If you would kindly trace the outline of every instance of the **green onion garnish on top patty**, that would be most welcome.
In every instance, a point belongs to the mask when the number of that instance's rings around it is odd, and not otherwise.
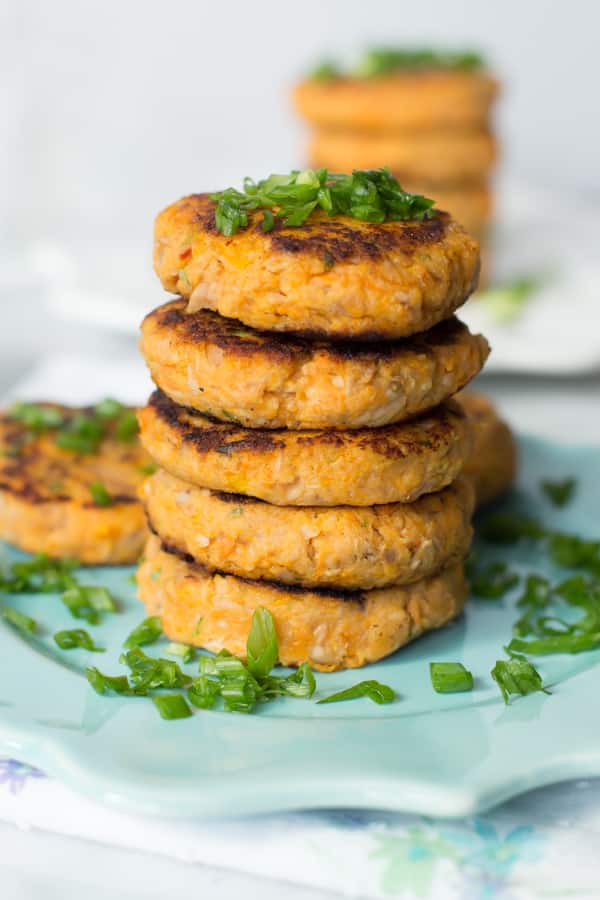
[[[267,178],[256,182],[249,178],[245,178],[243,192],[233,188],[209,195],[216,202],[215,223],[218,231],[229,237],[249,225],[248,211],[263,210],[262,231],[272,231],[276,219],[282,220],[284,227],[297,227],[303,225],[315,210],[320,209],[330,216],[341,215],[372,223],[409,220],[418,221],[431,217],[434,201],[423,196],[406,192],[387,168],[368,170],[355,170],[350,174],[331,173],[325,167],[317,170],[292,171],[288,174],[272,174]]]

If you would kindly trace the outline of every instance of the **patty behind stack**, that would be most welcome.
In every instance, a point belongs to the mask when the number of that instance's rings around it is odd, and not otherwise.
[[[206,195],[191,195],[160,213],[155,229],[155,268],[165,288],[182,295],[153,311],[143,323],[141,348],[158,389],[140,414],[141,440],[160,468],[144,485],[143,498],[153,535],[138,574],[139,593],[149,613],[161,615],[165,632],[173,640],[243,656],[253,610],[262,605],[274,615],[282,664],[308,663],[320,670],[359,666],[387,655],[425,631],[444,625],[461,611],[467,591],[462,564],[471,544],[472,483],[460,475],[472,447],[472,424],[462,407],[450,398],[478,373],[488,354],[487,343],[451,316],[477,284],[478,244],[444,212],[422,221],[388,221],[376,224],[315,211],[303,225],[261,229],[261,215],[250,211],[246,228],[229,237],[215,229],[215,203]]]
[[[481,239],[492,214],[493,200],[491,177],[497,153],[490,113],[499,87],[477,55],[374,50],[366,53],[355,69],[344,73],[337,70],[318,71],[298,84],[293,97],[295,108],[312,129],[306,158],[310,165],[341,172],[387,165],[407,190],[435,198],[438,207],[447,210],[474,235]]]

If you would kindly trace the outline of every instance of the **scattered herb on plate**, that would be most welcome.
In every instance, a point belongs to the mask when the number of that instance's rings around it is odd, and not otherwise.
[[[563,507],[567,505],[573,497],[576,487],[576,479],[572,477],[557,481],[553,481],[548,479],[540,481],[540,487],[542,491],[554,506],[559,507]]]
[[[473,690],[473,677],[471,672],[460,662],[430,662],[430,676],[432,685],[435,691],[439,693],[444,693],[467,692]]]
[[[511,695],[519,695],[523,696],[531,693],[540,691],[549,694],[549,690],[543,686],[541,676],[529,661],[517,658],[497,661],[491,672],[492,677],[500,689],[505,704],[509,704]]]
[[[53,637],[55,642],[61,649],[66,650],[80,648],[92,652],[105,652],[105,648],[97,646],[88,632],[83,629],[73,629],[69,630],[64,630],[56,632]]]

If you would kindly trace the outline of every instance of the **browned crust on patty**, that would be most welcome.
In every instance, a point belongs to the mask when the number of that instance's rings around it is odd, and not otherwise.
[[[277,505],[308,506],[368,506],[379,503],[410,502],[422,494],[440,490],[456,477],[468,454],[471,440],[469,422],[458,407],[451,402],[411,422],[372,429],[366,428],[349,431],[305,431],[250,429],[218,422],[175,404],[158,390],[139,414],[142,443],[158,463],[176,476],[200,487],[255,496]]]
[[[420,221],[395,221],[375,225],[344,217],[329,217],[316,211],[302,226],[286,227],[280,219],[276,219],[272,231],[266,232],[262,231],[263,211],[248,211],[248,231],[252,231],[256,238],[269,244],[273,250],[290,254],[305,254],[327,259],[329,263],[365,260],[379,261],[393,249],[408,254],[413,253],[417,248],[440,242],[444,236],[451,218],[446,212],[435,210],[431,218]],[[185,198],[181,203],[189,208],[191,219],[206,233],[229,240],[218,232],[215,222],[216,204],[207,193],[197,193]]]
[[[156,385],[175,402],[219,419],[252,428],[327,429],[350,429],[381,426],[407,420],[445,401],[478,374],[490,350],[484,337],[471,334],[466,326],[452,318],[421,335],[385,343],[345,342],[311,342],[286,335],[254,331],[237,322],[206,310],[186,314],[183,298],[166,304],[149,314],[143,322],[140,346]]]
[[[262,232],[262,211],[249,212],[249,226],[228,237],[218,232],[214,223],[215,204],[207,194],[194,194],[177,201],[159,214],[155,222],[154,267],[165,288],[189,299],[188,312],[209,308],[229,318],[238,319],[253,328],[331,338],[372,340],[398,338],[423,331],[452,314],[476,287],[478,272],[478,244],[446,213],[435,211],[432,218],[422,221],[388,221],[377,225],[344,216],[329,217],[322,210],[314,211],[303,226],[289,228],[278,222],[272,232]]]

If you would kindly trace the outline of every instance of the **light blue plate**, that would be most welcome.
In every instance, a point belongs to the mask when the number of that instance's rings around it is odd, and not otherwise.
[[[116,806],[148,813],[175,816],[226,816],[322,807],[382,808],[442,816],[473,814],[528,789],[572,777],[600,775],[600,722],[598,703],[600,652],[541,658],[538,667],[553,695],[533,694],[505,707],[489,673],[511,633],[515,597],[502,601],[472,600],[460,622],[422,639],[368,670],[318,675],[319,696],[349,686],[364,677],[381,679],[398,689],[399,701],[382,707],[365,700],[318,707],[313,701],[285,699],[265,705],[256,716],[199,711],[192,719],[165,723],[149,699],[100,698],[89,686],[82,672],[90,662],[111,675],[123,671],[118,662],[121,640],[144,615],[130,581],[131,569],[90,569],[85,581],[108,586],[119,599],[123,610],[89,631],[110,652],[59,651],[50,638],[55,630],[78,626],[57,597],[48,595],[9,597],[6,602],[36,617],[45,627],[44,637],[25,640],[4,623],[0,625],[0,751],[36,765],[77,790]],[[542,518],[557,528],[590,536],[600,534],[600,449],[560,447],[529,438],[522,440],[521,487],[504,505]],[[431,688],[427,664],[431,661],[460,660],[476,675],[475,688],[471,694],[436,695]],[[542,549],[528,542],[509,548],[481,548],[486,559],[505,559],[522,572],[538,571],[556,578],[566,574],[551,566]],[[580,480],[576,497],[566,509],[554,510],[538,491],[540,478],[558,479],[573,474]],[[0,547],[0,562],[16,558],[16,552]]]

